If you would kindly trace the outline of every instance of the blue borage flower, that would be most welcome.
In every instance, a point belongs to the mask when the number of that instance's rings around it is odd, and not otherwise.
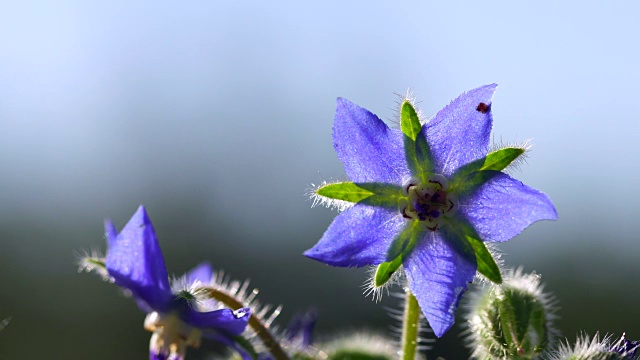
[[[145,320],[145,328],[153,333],[150,344],[150,360],[179,360],[184,359],[187,347],[198,347],[202,337],[210,338],[237,348],[236,337],[244,331],[251,314],[250,308],[229,309],[198,292],[199,288],[212,282],[213,273],[210,264],[201,264],[181,278],[170,284],[162,253],[152,224],[143,206],[141,205],[119,234],[110,220],[105,222],[106,236],[108,248],[105,259],[94,254],[81,260],[82,268],[89,271],[94,270],[101,276],[114,282],[134,298],[140,309],[148,314]]]
[[[309,257],[333,266],[349,267],[378,266],[373,281],[374,287],[384,286],[402,266],[406,274],[409,286],[434,332],[439,338],[451,327],[459,300],[478,271],[490,280],[501,283],[500,270],[484,243],[507,241],[535,221],[557,218],[554,206],[546,195],[517,181],[502,171],[515,160],[522,156],[525,148],[507,147],[489,153],[490,134],[492,123],[492,99],[496,84],[475,89],[461,95],[426,123],[422,123],[410,100],[403,100],[400,111],[400,130],[391,129],[374,114],[344,99],[338,99],[333,132],[334,148],[352,182],[325,184],[314,190],[322,202],[338,201],[338,207],[348,202],[351,206],[338,215],[318,243],[303,254]]]

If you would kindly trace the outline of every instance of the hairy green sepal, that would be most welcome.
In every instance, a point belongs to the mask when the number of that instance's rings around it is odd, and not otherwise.
[[[387,262],[381,263],[383,264],[378,265],[374,278],[374,285],[376,288],[380,287],[384,285],[391,279],[393,275],[399,268],[402,264],[402,256],[397,256],[394,260]]]
[[[91,265],[102,269],[106,269],[106,267],[105,260],[100,258],[86,257],[88,258],[84,258],[84,260],[86,263]]]
[[[456,188],[459,193],[466,193],[479,187],[488,181],[499,172],[503,170],[519,157],[526,151],[522,148],[512,147],[507,147],[502,149],[494,151],[488,154],[483,158],[471,162],[458,169],[452,176],[452,188]]]
[[[412,174],[419,176],[424,182],[428,173],[433,171],[431,162],[430,149],[425,136],[420,136],[422,125],[415,110],[409,101],[403,101],[401,108],[401,130],[403,134],[405,154],[406,161]]]
[[[408,137],[410,140],[415,141],[422,127],[417,113],[409,101],[403,101],[401,109],[401,129],[404,135]]]
[[[390,207],[397,207],[399,202],[403,196],[401,187],[395,185],[380,183],[363,183],[342,182],[338,183],[328,184],[319,188],[315,191],[317,195],[328,198],[345,201],[353,203],[363,203],[368,205]]]
[[[479,272],[489,280],[497,284],[502,284],[502,279],[500,270],[495,260],[483,242],[477,238],[466,235],[466,239],[470,244],[476,256],[477,270]]]
[[[420,225],[419,221],[411,221],[407,227],[394,239],[387,253],[387,258],[389,261],[379,264],[374,277],[374,286],[379,287],[385,285],[392,277],[402,264],[404,259],[408,257],[415,247],[419,238],[423,231]]]
[[[530,294],[514,289],[508,287],[503,289],[502,299],[498,301],[499,316],[503,337],[507,344],[514,348],[512,351],[517,355],[517,348],[520,348],[524,354],[531,355],[527,358],[532,358],[540,353],[546,347],[547,331],[545,311],[544,306],[534,297]]]
[[[449,225],[454,237],[462,239],[462,241],[470,246],[475,256],[478,272],[494,283],[498,284],[502,284],[502,278],[499,267],[483,241],[481,241],[479,236],[472,226],[461,219],[457,219],[457,221],[452,221]]]

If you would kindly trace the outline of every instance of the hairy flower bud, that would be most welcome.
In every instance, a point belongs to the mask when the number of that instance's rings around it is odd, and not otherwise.
[[[550,324],[555,317],[551,297],[543,292],[539,276],[534,273],[524,275],[519,268],[515,271],[508,271],[503,284],[499,285],[493,284],[477,291],[471,303],[468,316],[470,345],[473,351],[472,357],[478,359],[534,359],[549,349],[550,345],[555,337],[556,332]]]

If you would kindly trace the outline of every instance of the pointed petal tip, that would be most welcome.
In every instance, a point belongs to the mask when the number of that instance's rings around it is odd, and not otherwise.
[[[342,97],[337,97],[336,100],[336,109],[338,110],[346,107],[352,104],[350,101]]]
[[[434,325],[429,324],[433,331],[436,336],[436,337],[440,338],[452,327],[453,323],[453,322],[449,324],[445,323],[437,323]]]
[[[192,284],[198,281],[204,284],[208,283],[212,280],[213,276],[213,269],[212,265],[208,262],[203,262],[198,265],[189,271],[186,275],[186,279],[188,283]]]
[[[135,216],[139,216],[146,220],[148,220],[149,219],[148,214],[145,207],[141,203],[137,209],[135,214],[133,215]]]
[[[303,252],[302,254],[307,257],[313,260],[318,261],[325,263],[326,263],[324,260],[322,255],[318,252],[319,250],[315,246]]]
[[[484,98],[487,103],[490,104],[494,95],[498,85],[494,83],[492,84],[484,85],[469,91],[465,94],[472,94],[476,96],[481,99]]]

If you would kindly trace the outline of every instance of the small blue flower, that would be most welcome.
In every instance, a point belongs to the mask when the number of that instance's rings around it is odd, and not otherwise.
[[[155,360],[171,359],[175,360],[184,359],[186,348],[199,346],[202,337],[211,338],[235,347],[234,338],[244,331],[250,316],[250,311],[247,307],[235,310],[224,308],[215,301],[199,297],[198,288],[210,282],[213,274],[210,264],[201,264],[171,286],[162,253],[159,246],[153,226],[143,206],[141,205],[119,234],[110,220],[105,222],[106,235],[108,247],[105,264],[106,272],[103,276],[107,276],[134,298],[140,309],[146,312],[145,328],[153,332],[150,344],[150,359]],[[92,269],[85,264],[85,268]]]
[[[405,100],[401,106],[400,120],[401,130],[391,129],[374,114],[344,99],[338,99],[333,132],[334,147],[351,181],[320,186],[315,192],[320,201],[332,204],[346,210],[338,215],[318,243],[303,254],[309,257],[333,266],[349,267],[378,266],[373,286],[384,285],[402,265],[406,274],[409,286],[434,332],[440,338],[452,325],[459,300],[478,271],[494,282],[502,281],[499,270],[485,243],[509,240],[535,221],[558,218],[554,206],[545,194],[527,186],[501,171],[524,153],[524,148],[508,147],[491,152],[489,147],[492,122],[491,103],[496,85],[486,85],[463,94],[425,123],[421,122],[410,100]]]

